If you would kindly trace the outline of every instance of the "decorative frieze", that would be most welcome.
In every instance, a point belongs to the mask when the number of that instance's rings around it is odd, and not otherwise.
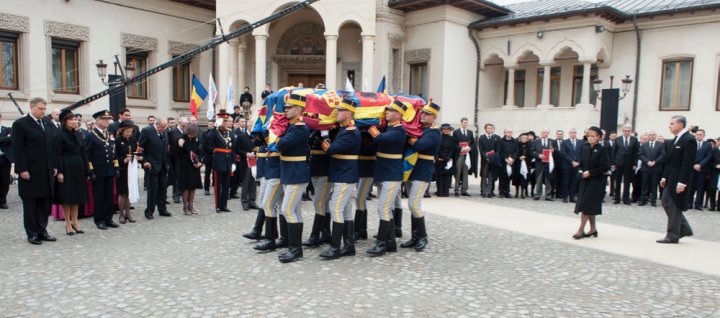
[[[145,36],[123,33],[121,35],[121,46],[123,47],[146,51],[157,51],[158,44],[158,40],[155,38]]]
[[[189,51],[198,47],[198,45],[191,44],[173,41],[169,41],[168,49],[168,53],[172,55],[179,55]]]
[[[431,49],[418,49],[414,50],[408,50],[404,52],[404,57],[405,63],[410,64],[414,64],[428,62],[431,58]]]
[[[47,36],[65,39],[80,41],[89,41],[89,28],[84,26],[76,25],[53,21],[49,21],[45,20],[45,35]]]
[[[12,31],[25,33],[29,32],[29,18],[27,17],[8,14],[0,13],[0,29],[8,31]]]

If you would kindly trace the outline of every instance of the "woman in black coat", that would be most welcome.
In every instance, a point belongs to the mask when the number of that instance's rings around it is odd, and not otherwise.
[[[448,124],[441,125],[442,137],[439,149],[436,156],[435,167],[435,177],[438,197],[448,197],[450,188],[452,183],[452,177],[455,173],[457,167],[451,166],[448,170],[447,166],[449,161],[452,165],[459,156],[460,148],[457,139],[452,136],[453,128]]]
[[[124,224],[127,222],[135,223],[136,222],[131,215],[131,204],[129,200],[128,167],[133,158],[138,162],[142,161],[142,158],[137,152],[138,143],[134,135],[135,128],[133,121],[129,120],[125,120],[120,123],[118,127],[117,136],[115,143],[115,154],[119,164],[119,178],[117,178],[118,208],[119,206],[119,223]]]
[[[587,130],[586,135],[588,143],[582,147],[579,168],[582,174],[582,178],[579,187],[578,198],[575,209],[575,214],[581,214],[581,220],[579,229],[573,237],[575,239],[580,239],[586,237],[597,237],[598,233],[595,220],[596,216],[602,214],[602,203],[604,194],[605,182],[605,174],[610,168],[608,149],[599,144],[599,139],[602,132],[598,127],[593,126]],[[584,231],[585,225],[590,222],[590,231],[586,234]]]
[[[200,146],[198,138],[199,127],[195,124],[189,124],[186,131],[178,141],[179,168],[178,186],[183,202],[183,211],[185,215],[198,214],[194,209],[194,201],[195,189],[202,189],[202,181],[200,173],[200,169],[203,161],[200,155]]]
[[[87,176],[85,155],[82,144],[82,136],[78,129],[79,127],[79,120],[72,112],[63,110],[60,115],[61,127],[54,136],[56,146],[59,151],[58,156],[57,189],[57,203],[62,205],[65,217],[66,229],[66,235],[72,235],[85,233],[80,229],[77,221],[79,206],[86,202],[87,185],[86,180]]]
[[[528,133],[523,133],[518,138],[519,143],[518,160],[514,161],[513,168],[512,184],[516,187],[515,198],[518,198],[518,193],[521,198],[525,198],[527,193],[528,181],[531,174],[531,145],[528,141]],[[521,173],[521,168],[523,161],[527,170],[525,177]]]

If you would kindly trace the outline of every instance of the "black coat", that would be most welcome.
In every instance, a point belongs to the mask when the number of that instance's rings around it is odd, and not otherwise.
[[[612,159],[612,164],[618,166],[636,166],[637,164],[639,148],[639,143],[636,137],[630,136],[628,139],[628,146],[625,146],[625,136],[618,136],[613,145]]]
[[[7,159],[10,162],[14,162],[14,158],[12,150],[11,133],[11,128],[3,126],[0,126],[0,150],[5,154],[3,155],[6,158],[0,159],[1,160]]]
[[[666,152],[666,159],[664,167],[663,177],[666,181],[665,188],[677,207],[682,211],[686,211],[688,202],[687,198],[688,188],[692,184],[694,175],[693,164],[694,166],[697,150],[697,143],[695,139],[689,132],[685,132],[684,134],[678,137],[676,142],[669,140]],[[680,193],[676,193],[676,188],[678,183],[686,184],[686,190]]]
[[[150,172],[154,174],[159,174],[163,167],[167,169],[168,163],[166,154],[168,150],[168,137],[165,131],[161,134],[159,134],[154,126],[148,126],[141,131],[138,145],[143,151],[143,162],[147,162],[151,164]]]
[[[233,151],[236,155],[237,163],[237,167],[238,171],[244,171],[248,168],[247,159],[247,153],[253,151],[253,146],[250,137],[247,132],[242,132],[237,128],[234,132],[235,145],[234,143],[233,147]]]
[[[19,195],[22,197],[32,197],[36,198],[51,197],[54,191],[53,170],[56,166],[56,147],[53,143],[55,129],[50,127],[46,122],[42,121],[42,128],[29,114],[18,119],[13,123],[11,139],[12,141],[12,152],[15,158],[15,170],[17,174],[24,172],[29,172],[30,176],[29,181],[19,177],[18,185]]]
[[[591,174],[589,178],[581,178],[578,194],[578,199],[575,209],[575,213],[582,213],[586,215],[597,215],[602,214],[602,201],[604,196],[605,182],[605,174],[610,168],[608,149],[599,144],[592,146],[588,144],[582,147],[580,160],[578,169],[582,172],[587,171]]]
[[[651,149],[651,142],[649,141],[640,146],[639,154],[639,158],[642,164],[641,170],[644,171],[654,171],[652,170],[662,171],[662,165],[665,159],[666,153],[666,149],[665,144],[655,141]],[[656,163],[653,167],[648,167],[648,162],[652,162],[651,161]]]
[[[463,142],[467,142],[471,150],[468,154],[470,157],[471,164],[468,171],[468,174],[474,174],[476,177],[478,172],[477,166],[478,168],[478,150],[477,141],[474,136],[473,132],[467,128],[467,136],[463,136],[461,129],[456,129],[452,135],[456,139],[458,143]]]
[[[454,175],[456,170],[454,163],[459,157],[460,149],[457,139],[451,135],[447,135],[443,134],[441,139],[440,146],[437,153],[436,157],[435,166],[435,173],[442,175]],[[448,161],[453,161],[453,166],[449,169],[445,169]]]

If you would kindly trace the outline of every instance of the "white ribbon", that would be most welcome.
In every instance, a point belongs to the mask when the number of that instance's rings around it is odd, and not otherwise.
[[[129,199],[130,203],[137,203],[139,198],[138,179],[138,163],[134,157],[128,164],[128,180],[127,180],[129,195]]]

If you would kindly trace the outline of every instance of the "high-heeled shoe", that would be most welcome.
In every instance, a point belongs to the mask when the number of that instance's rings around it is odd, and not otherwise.
[[[584,234],[584,237],[596,237],[597,239],[598,235],[598,231],[594,231],[596,232]]]
[[[585,233],[581,234],[574,234],[572,237],[573,239],[578,240],[583,238],[587,236],[586,235]]]
[[[71,236],[75,234],[75,232],[70,231],[66,230],[66,234],[69,236]]]
[[[131,217],[126,217],[126,220],[131,223],[135,223],[137,221]]]
[[[76,234],[84,234],[85,232],[76,228],[73,224],[71,227],[72,227]]]

